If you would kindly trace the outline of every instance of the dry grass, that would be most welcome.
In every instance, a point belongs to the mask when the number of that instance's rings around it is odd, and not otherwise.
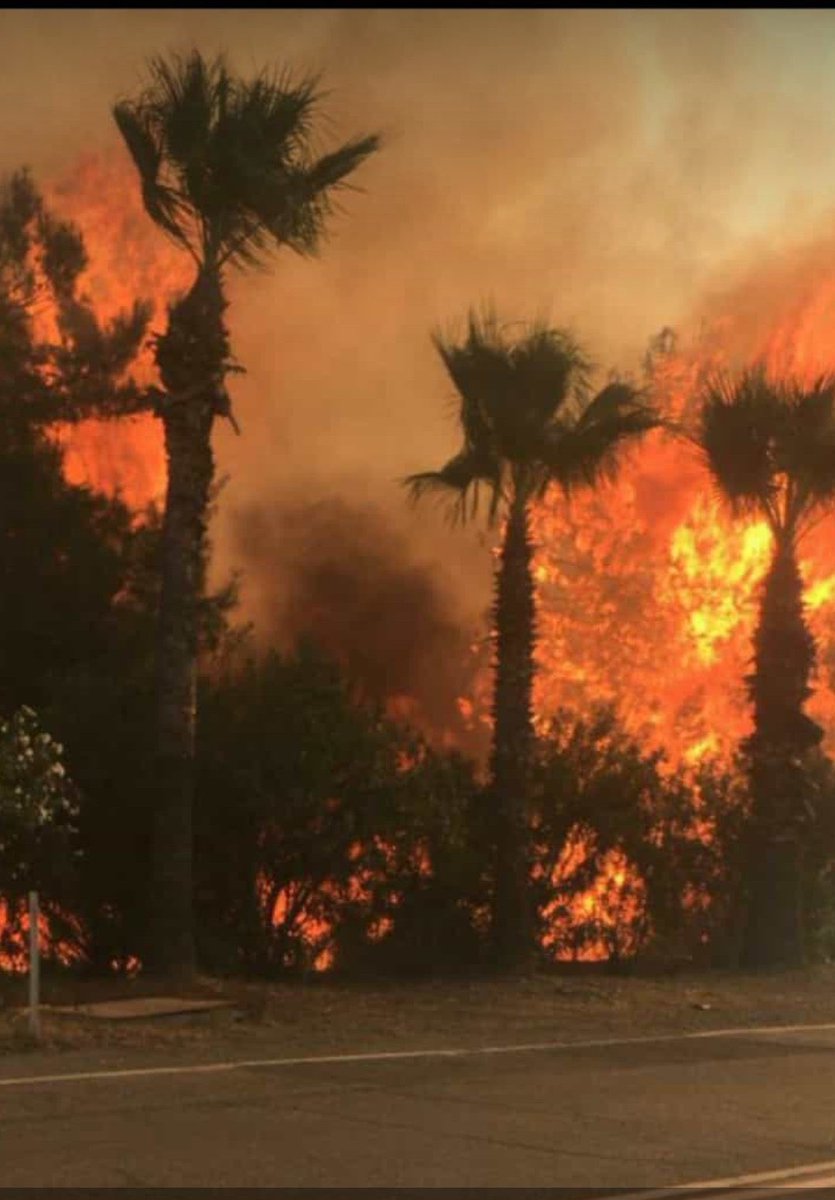
[[[486,979],[350,984],[316,980],[308,984],[199,980],[182,994],[225,998],[233,1007],[197,1015],[121,1021],[100,1020],[51,1012],[48,1006],[86,1003],[123,996],[162,994],[151,980],[90,982],[57,979],[45,983],[41,1047],[52,1050],[105,1048],[181,1050],[202,1056],[269,1053],[296,1055],[368,1050],[429,1048],[659,1034],[748,1025],[835,1022],[835,966],[822,966],[804,971],[753,975],[721,972],[651,978],[626,978],[597,973],[556,973],[515,980]],[[0,985],[0,1053],[18,1052],[28,1046],[24,979]]]

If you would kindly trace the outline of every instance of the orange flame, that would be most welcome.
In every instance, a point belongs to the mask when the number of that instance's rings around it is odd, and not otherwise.
[[[21,903],[17,911],[10,911],[7,901],[0,899],[0,932],[4,932],[9,944],[0,954],[0,971],[12,974],[23,974],[29,972],[29,954],[28,941],[30,925],[29,913],[25,903]],[[82,955],[77,943],[61,939],[54,934],[47,915],[41,911],[38,916],[38,938],[40,954],[46,959],[56,962],[63,966],[70,966],[82,960]],[[63,920],[68,921],[77,937],[81,935],[81,926],[77,920],[64,914]],[[10,928],[16,931],[17,937],[10,936]]]
[[[185,255],[165,240],[143,211],[139,186],[132,166],[122,157],[85,154],[67,175],[45,187],[45,199],[60,217],[74,221],[82,230],[90,262],[82,277],[80,289],[90,297],[100,320],[109,320],[141,298],[156,304],[152,325],[163,321],[165,305],[190,285],[192,268]],[[65,474],[69,481],[111,494],[119,493],[129,506],[138,510],[164,495],[166,473],[160,425],[151,414],[142,415],[128,420],[90,421],[54,430],[65,450]],[[133,372],[138,381],[151,382],[154,378],[152,351],[146,345]]]
[[[575,499],[569,508],[554,492],[536,509],[533,522],[539,639],[535,710],[541,722],[562,705],[586,712],[594,703],[614,703],[628,729],[667,753],[671,766],[693,766],[705,757],[727,757],[752,726],[743,680],[750,667],[760,585],[771,559],[771,536],[765,522],[732,522],[692,450],[653,434],[612,489]],[[807,382],[835,368],[830,336],[835,320],[835,276],[815,270],[805,286],[794,276],[783,307],[777,290],[769,296],[769,318],[752,322],[756,280],[726,297],[726,307],[686,353],[670,352],[656,361],[652,381],[668,415],[685,420],[696,412],[700,381],[713,369],[761,360],[774,375],[794,375]],[[825,729],[825,749],[835,750],[835,623],[835,523],[829,516],[800,547],[807,618],[818,645],[818,670],[808,711]],[[556,929],[595,918],[601,937],[581,950],[580,957],[605,957],[605,932],[620,920],[617,903],[626,904],[632,917],[641,901],[639,882],[627,863],[611,860],[589,892],[575,899],[570,914],[552,914]],[[583,847],[568,846],[565,854],[582,853]]]
[[[665,749],[673,763],[693,763],[705,755],[728,754],[751,727],[742,681],[750,665],[760,586],[771,559],[771,536],[764,522],[735,523],[725,511],[693,449],[652,434],[613,488],[575,499],[569,507],[554,493],[534,513],[540,642],[535,710],[546,716],[562,704],[584,711],[597,702],[615,703],[628,727]],[[825,280],[802,306],[793,305],[784,323],[765,331],[750,358],[763,358],[774,373],[796,373],[807,380],[833,366],[828,334],[835,319],[835,278]],[[835,600],[835,551],[830,517],[800,547],[808,619],[819,644],[819,668],[809,712],[825,726],[828,747],[835,745],[835,693],[828,665],[835,649],[831,617]],[[732,321],[723,318],[687,353],[662,358],[655,375],[656,389],[673,415],[693,415],[700,377],[719,364],[735,365],[739,358]]]

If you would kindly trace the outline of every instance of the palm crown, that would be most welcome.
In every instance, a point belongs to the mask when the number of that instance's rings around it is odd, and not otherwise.
[[[315,252],[333,206],[333,195],[351,173],[380,145],[376,134],[353,139],[332,152],[316,157],[311,148],[312,125],[321,97],[312,78],[293,83],[287,76],[264,73],[247,82],[231,75],[222,56],[207,63],[197,50],[184,58],[150,60],[151,85],[135,101],[119,101],[112,112],[140,175],[144,205],[152,219],[193,256],[198,265],[257,265],[270,250],[284,244],[302,255]]]
[[[807,386],[795,380],[770,380],[761,365],[743,373],[736,381],[724,375],[716,377],[706,388],[699,438],[712,477],[736,514],[765,516],[775,537],[800,537],[818,514],[835,502],[835,376],[824,376]]]
[[[591,389],[592,364],[568,332],[537,324],[518,340],[511,339],[492,315],[480,320],[471,313],[466,339],[458,344],[437,333],[432,339],[458,394],[464,445],[440,470],[411,475],[405,480],[414,499],[432,490],[456,493],[453,515],[463,518],[476,512],[481,484],[489,489],[491,521],[502,503],[515,495],[524,500],[543,493],[553,481],[569,493],[579,486],[590,485],[613,472],[624,441],[659,425],[661,421],[635,388],[624,382],[611,382],[594,396]]]

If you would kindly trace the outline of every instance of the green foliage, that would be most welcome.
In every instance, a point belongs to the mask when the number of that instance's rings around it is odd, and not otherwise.
[[[77,792],[67,775],[63,760],[63,747],[42,729],[35,711],[24,706],[6,720],[0,720],[0,899],[6,918],[0,930],[0,950],[5,955],[20,953],[22,946],[21,919],[25,911],[28,890],[38,890],[43,911],[59,920],[67,915],[66,904],[73,899],[74,860],[78,850],[75,837],[79,812]]]
[[[47,672],[42,687],[49,719],[67,747],[68,763],[81,794],[79,829],[83,853],[76,907],[86,933],[85,954],[93,966],[103,969],[141,955],[146,938],[147,912],[146,889],[150,858],[150,818],[147,795],[153,790],[153,709],[155,694],[155,648],[162,518],[155,510],[148,510],[142,522],[130,523],[115,548],[119,571],[110,589],[98,594],[97,643],[87,646],[75,636],[65,644],[66,656],[60,669]],[[202,598],[197,618],[201,653],[210,661],[233,635],[228,622],[237,597],[233,582]],[[63,597],[55,593],[41,617],[54,622]],[[68,560],[75,572],[88,573],[89,552]],[[97,498],[100,504],[118,509],[117,502]]]
[[[137,786],[148,751],[147,734],[159,535],[157,521],[135,525],[123,504],[67,484],[62,475],[60,451],[36,430],[10,438],[9,426],[0,426],[0,571],[5,581],[0,593],[0,657],[5,665],[0,685],[0,704],[7,712],[24,703],[37,709],[66,747],[67,766],[79,790],[79,835],[84,854],[80,862],[73,908],[88,931],[86,952],[94,958],[107,942],[103,963],[119,956],[115,928],[127,919],[134,929],[133,944],[142,918],[137,905],[146,871],[142,845],[145,816]]]
[[[7,711],[24,702],[41,709],[47,698],[53,678],[107,653],[114,623],[113,603],[126,585],[126,564],[134,536],[129,513],[123,505],[67,484],[61,474],[61,452],[35,429],[16,428],[13,424],[0,423],[0,568],[4,581],[0,594],[0,653],[4,666],[0,684],[0,703]]]

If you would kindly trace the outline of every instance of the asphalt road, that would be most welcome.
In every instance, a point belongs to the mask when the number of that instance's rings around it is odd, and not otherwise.
[[[525,1187],[656,1188],[767,1172],[835,1159],[835,1028],[494,1054],[307,1063],[33,1082],[27,1076],[164,1065],[160,1058],[122,1062],[77,1054],[0,1060],[0,1157],[3,1187]]]

